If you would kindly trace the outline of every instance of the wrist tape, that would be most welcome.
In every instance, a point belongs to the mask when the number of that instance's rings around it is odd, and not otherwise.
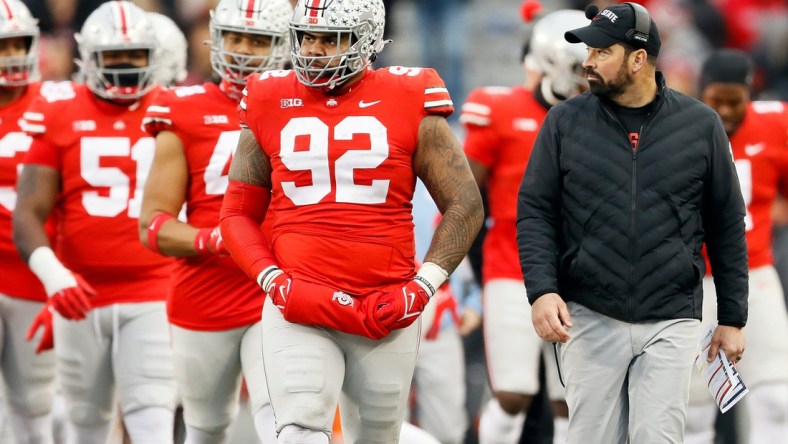
[[[421,267],[414,278],[425,290],[430,297],[432,297],[440,286],[448,279],[448,272],[438,265],[431,262],[425,262]]]
[[[50,297],[63,289],[77,286],[77,281],[73,275],[58,259],[51,248],[47,246],[42,246],[35,249],[30,256],[28,264],[31,270],[38,278],[42,283],[45,289],[46,293]]]

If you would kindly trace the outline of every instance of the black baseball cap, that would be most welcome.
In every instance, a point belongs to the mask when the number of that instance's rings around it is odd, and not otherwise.
[[[634,7],[629,4],[625,3],[610,6],[600,11],[594,4],[585,9],[586,17],[592,20],[588,26],[568,31],[563,35],[569,43],[583,43],[593,48],[606,48],[618,43],[627,43],[636,47],[645,49],[649,55],[658,56],[661,44],[658,30],[655,21],[649,17],[650,26],[647,37],[639,35],[636,31],[636,15]],[[637,5],[644,10],[643,6]]]
[[[752,84],[754,72],[753,63],[748,54],[742,51],[731,49],[719,49],[712,53],[703,63],[699,81],[701,91],[710,83],[731,83],[744,85],[750,87]]]

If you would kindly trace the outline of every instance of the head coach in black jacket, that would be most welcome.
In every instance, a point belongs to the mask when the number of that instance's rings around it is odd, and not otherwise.
[[[741,329],[746,324],[748,283],[744,217],[745,209],[725,129],[714,111],[702,103],[669,88],[655,66],[661,40],[655,23],[643,6],[627,3],[587,11],[591,24],[564,34],[569,43],[585,43],[589,52],[583,64],[591,91],[551,108],[539,133],[519,191],[517,231],[520,258],[535,329],[544,340],[558,342],[570,414],[569,443],[682,443],[692,365],[699,336],[702,294],[701,280],[705,273],[702,245],[706,243],[717,289],[718,326],[714,334],[712,352],[721,347],[731,359],[739,360],[745,347]]]

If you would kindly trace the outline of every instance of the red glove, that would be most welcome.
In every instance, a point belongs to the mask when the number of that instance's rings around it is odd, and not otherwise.
[[[54,340],[52,320],[52,309],[50,304],[48,301],[47,303],[34,319],[26,335],[26,340],[28,341],[32,340],[39,329],[43,327],[43,332],[36,350],[37,354],[54,348]]]
[[[224,244],[219,226],[212,228],[204,228],[199,230],[194,240],[194,247],[198,254],[213,254],[219,256],[229,256],[229,253],[226,249]]]
[[[262,288],[280,310],[284,312],[289,297],[292,280],[289,274],[285,273],[280,269],[276,268],[270,270],[268,275],[263,277],[261,284]]]
[[[326,327],[346,333],[362,336],[377,340],[387,336],[390,332],[379,323],[369,318],[370,309],[369,305],[374,303],[375,297],[358,298],[330,287],[293,278],[288,274],[276,268],[268,276],[263,278],[264,287],[268,296],[281,311],[285,319],[289,322],[306,325]]]
[[[49,297],[49,303],[60,315],[69,320],[80,320],[85,318],[87,314],[91,309],[91,305],[88,299],[89,296],[95,296],[96,292],[79,274],[72,273],[78,285],[62,289]]]
[[[414,279],[403,286],[382,295],[376,300],[375,305],[372,309],[372,317],[387,329],[392,330],[404,328],[410,325],[417,319],[424,309],[430,299],[429,290],[420,282]]]

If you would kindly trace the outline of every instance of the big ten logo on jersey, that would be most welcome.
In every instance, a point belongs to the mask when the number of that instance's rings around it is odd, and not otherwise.
[[[281,107],[282,109],[292,107],[302,107],[303,103],[302,99],[298,98],[287,98],[285,99],[281,99]]]
[[[283,128],[280,135],[280,157],[283,164],[290,171],[311,171],[312,185],[298,185],[293,181],[281,181],[283,192],[296,206],[316,204],[331,193],[334,183],[336,203],[379,204],[385,203],[388,194],[390,179],[373,179],[369,185],[357,184],[354,180],[354,171],[358,169],[374,169],[381,165],[389,156],[388,129],[374,116],[348,116],[331,128],[317,117],[302,117],[292,118]],[[368,135],[369,147],[351,147],[336,159],[332,169],[329,157],[329,145],[334,141],[352,141],[356,135]],[[296,149],[296,139],[308,140],[308,147],[300,146]]]
[[[0,139],[0,158],[15,158],[19,153],[23,153],[28,151],[32,143],[32,138],[23,132],[9,132]],[[14,186],[2,186],[0,189],[0,205],[12,212],[15,207],[17,194]],[[17,178],[21,171],[22,166],[21,162],[16,164]]]
[[[215,145],[208,164],[203,175],[207,195],[223,195],[229,183],[229,167],[240,137],[241,130],[236,130],[232,131],[225,131],[220,134]]]
[[[96,190],[83,191],[82,204],[88,214],[101,217],[115,217],[126,211],[129,218],[139,218],[144,187],[153,159],[155,140],[151,137],[142,137],[132,145],[129,137],[83,137],[80,141],[80,167],[81,177]],[[135,163],[128,173],[120,166],[128,165],[129,159]]]

